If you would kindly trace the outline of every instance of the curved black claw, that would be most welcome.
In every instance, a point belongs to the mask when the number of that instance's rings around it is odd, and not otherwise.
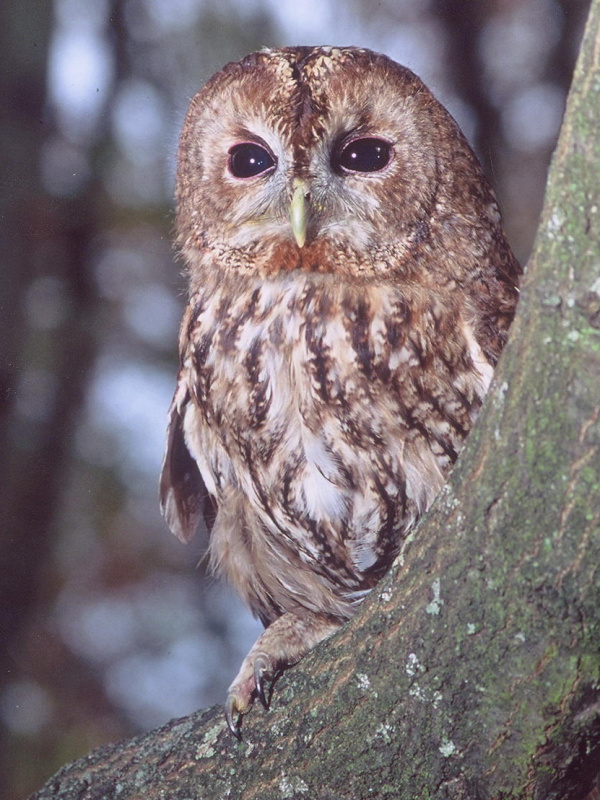
[[[254,679],[256,692],[259,699],[264,708],[268,710],[269,708],[269,704],[266,695],[265,681],[267,681],[271,678],[269,661],[267,656],[263,654],[258,654],[254,661]]]
[[[229,694],[225,706],[225,715],[227,724],[230,731],[237,740],[241,742],[241,734],[240,729],[241,715],[238,711],[235,696],[234,694]]]

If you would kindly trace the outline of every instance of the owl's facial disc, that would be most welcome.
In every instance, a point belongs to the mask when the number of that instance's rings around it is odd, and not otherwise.
[[[336,212],[345,193],[343,186],[348,179],[355,184],[373,173],[383,173],[392,161],[395,153],[391,142],[377,135],[361,136],[351,132],[342,136],[336,136],[332,145],[324,141],[320,150],[325,155],[325,170],[320,162],[311,169],[307,164],[303,167],[296,161],[293,149],[282,146],[273,132],[270,145],[256,133],[248,130],[248,140],[237,142],[228,149],[227,172],[243,192],[236,210],[235,227],[238,235],[244,230],[254,236],[258,225],[273,223],[294,240],[299,249],[303,249],[309,237],[313,242],[325,228],[336,222]],[[318,200],[311,202],[311,196]]]

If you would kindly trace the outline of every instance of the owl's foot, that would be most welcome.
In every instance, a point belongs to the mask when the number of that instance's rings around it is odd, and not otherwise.
[[[267,683],[273,679],[277,673],[287,665],[282,665],[278,668],[268,654],[261,652],[256,654],[253,663],[249,664],[250,654],[246,657],[236,679],[229,689],[225,709],[226,718],[229,729],[236,738],[241,739],[239,727],[241,720],[241,716],[249,711],[253,703],[254,697],[257,696],[264,708],[269,709],[269,703],[267,697]],[[252,666],[252,673],[248,678],[246,674],[248,666]]]
[[[271,624],[258,639],[244,660],[236,677],[229,689],[225,709],[225,715],[229,729],[236,738],[241,739],[240,728],[241,716],[250,710],[256,696],[266,709],[270,706],[267,698],[268,684],[284,669],[295,664],[319,642],[333,634],[344,621],[311,613],[302,619],[291,613],[285,613]]]

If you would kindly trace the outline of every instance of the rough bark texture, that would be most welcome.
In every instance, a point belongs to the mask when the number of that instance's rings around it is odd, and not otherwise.
[[[600,767],[600,173],[600,1],[594,1],[551,174],[540,232],[511,338],[480,421],[446,490],[391,572],[370,597],[359,617],[278,681],[270,713],[257,708],[244,720],[241,744],[227,732],[220,708],[192,715],[135,740],[104,748],[62,769],[34,798],[173,798],[313,798],[337,800],[367,798],[534,798],[574,800],[591,792]]]

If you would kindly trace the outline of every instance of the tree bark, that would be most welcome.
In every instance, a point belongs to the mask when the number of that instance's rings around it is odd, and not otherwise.
[[[278,681],[270,713],[256,707],[244,720],[240,744],[228,733],[219,707],[178,720],[140,738],[98,750],[61,770],[32,800],[118,798],[311,798],[322,800],[445,798],[534,798],[575,800],[591,793],[600,770],[600,215],[600,0],[594,0],[550,177],[542,221],[511,336],[481,417],[445,490],[405,548],[390,573],[372,593],[358,617]]]

